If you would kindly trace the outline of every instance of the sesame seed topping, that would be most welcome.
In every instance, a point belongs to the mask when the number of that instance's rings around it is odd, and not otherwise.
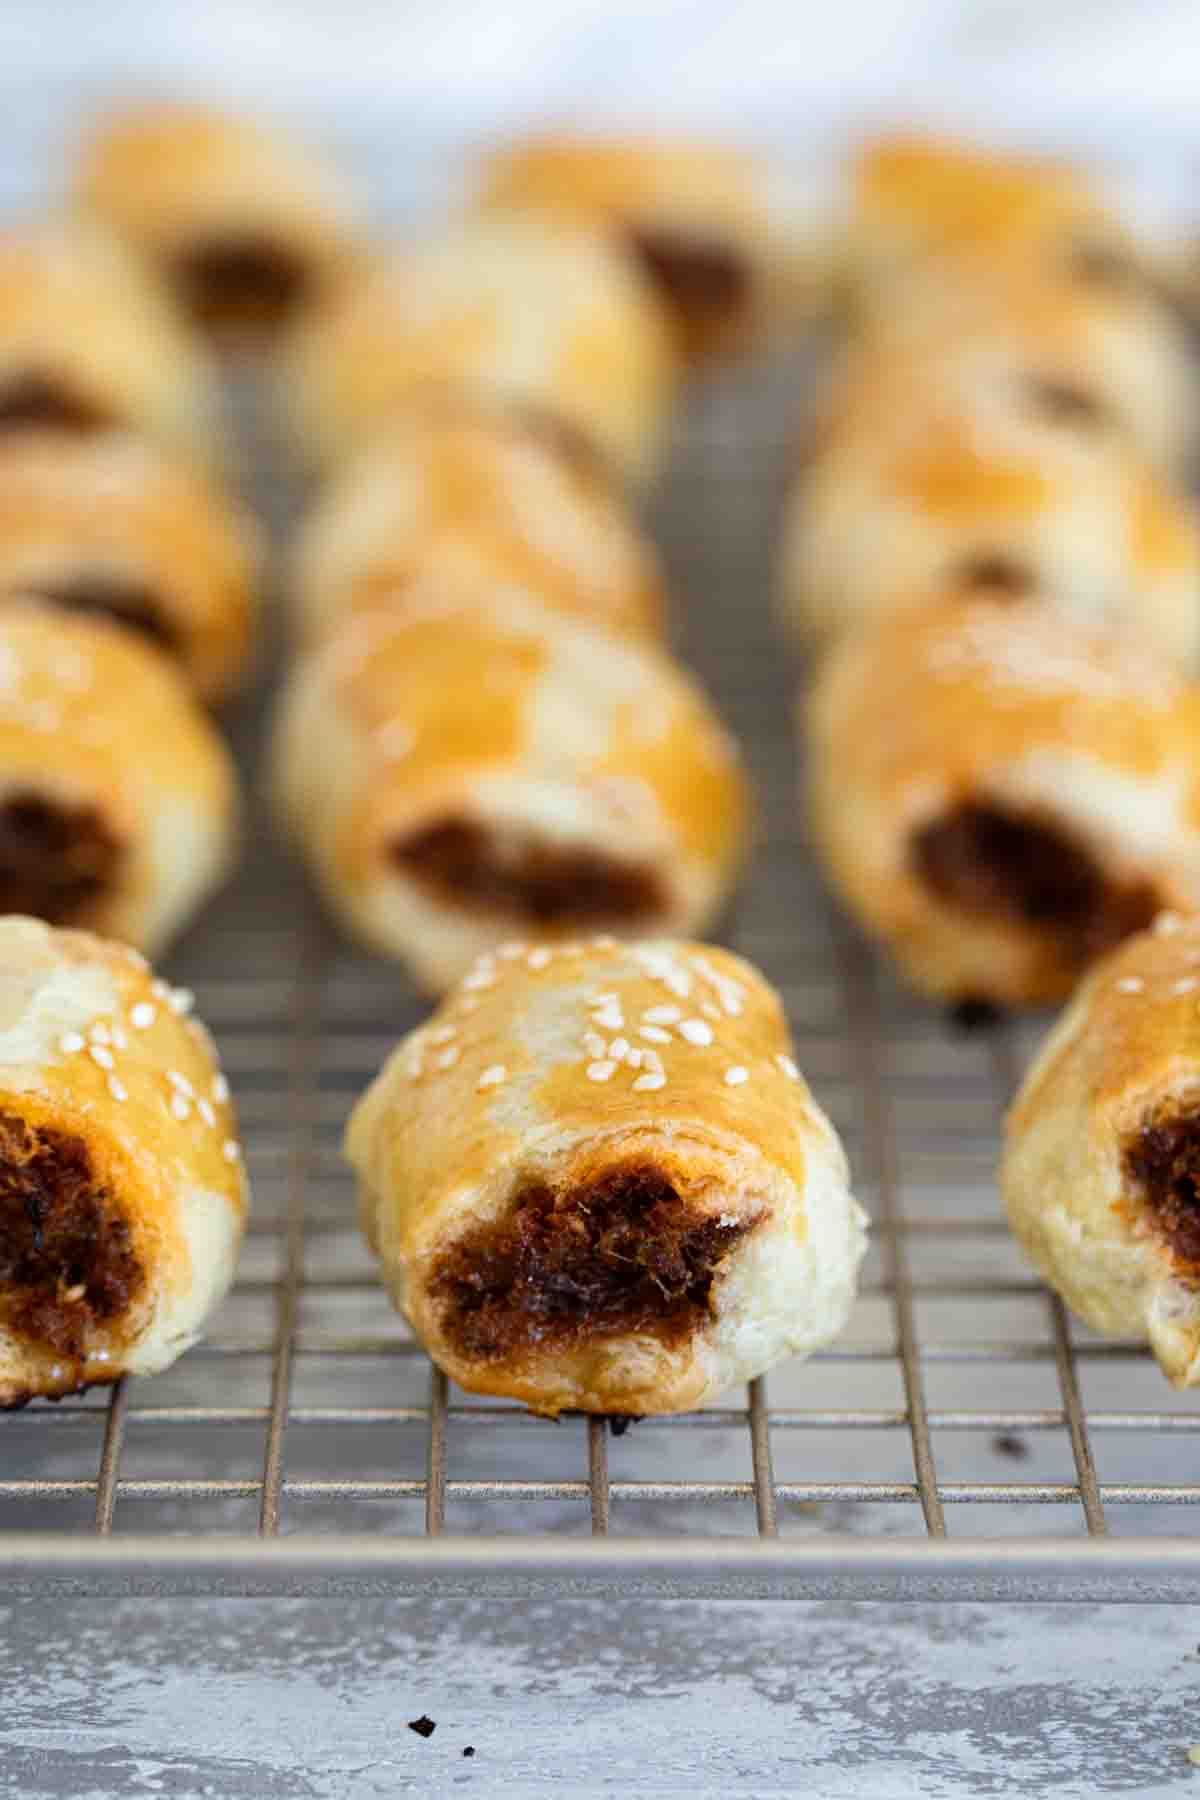
[[[180,1092],[186,1096],[192,1096],[194,1092],[193,1086],[188,1078],[178,1071],[172,1069],[167,1071],[166,1077],[169,1083]]]
[[[606,1046],[605,1039],[594,1031],[588,1031],[583,1034],[583,1046],[590,1058],[597,1059],[604,1057],[606,1053]]]
[[[122,1051],[128,1049],[129,1040],[121,1027],[114,1024],[111,1031],[111,1041],[115,1048]]]
[[[129,1098],[128,1091],[115,1074],[109,1074],[107,1082],[108,1089],[113,1099],[118,1102],[124,1102]]]
[[[190,1101],[183,1095],[175,1092],[170,1098],[170,1110],[173,1117],[180,1122],[184,1122],[189,1119],[192,1110]]]
[[[451,1023],[432,1028],[428,1033],[428,1041],[435,1045],[449,1043],[457,1034],[457,1027]]]
[[[603,1028],[618,1031],[624,1027],[624,1018],[619,1005],[615,1002],[602,1006],[591,1015],[595,1024]]]
[[[501,959],[512,961],[517,960],[527,954],[528,946],[522,941],[511,941],[501,945],[497,953]]]
[[[189,989],[181,987],[173,990],[169,993],[168,1004],[175,1013],[182,1016],[190,1012],[195,1003],[194,993]]]
[[[219,1104],[225,1104],[230,1098],[229,1083],[223,1073],[219,1072],[213,1077],[212,1088],[212,1097]]]
[[[459,1060],[461,1052],[458,1046],[452,1046],[439,1054],[436,1059],[436,1064],[439,1069],[446,1070],[452,1068]]]
[[[647,1071],[636,1078],[631,1086],[636,1091],[644,1092],[660,1090],[666,1083],[666,1075],[660,1071]]]
[[[642,1053],[642,1058],[645,1068],[659,1072],[663,1072],[663,1064],[659,1053],[653,1049],[645,1049]]]
[[[640,1068],[644,1059],[644,1053],[640,1048],[632,1047],[629,1050],[625,1059],[628,1065],[632,1068],[636,1070]]]
[[[670,1032],[661,1027],[653,1025],[643,1025],[638,1028],[640,1037],[652,1043],[670,1043],[672,1040]]]
[[[527,967],[534,971],[540,971],[548,965],[552,957],[552,951],[544,946],[536,948],[530,952],[526,959]]]
[[[1200,984],[1200,978],[1193,976],[1181,978],[1172,984],[1170,991],[1173,995],[1181,995],[1194,991]]]
[[[606,1082],[616,1070],[618,1063],[609,1058],[593,1062],[588,1065],[586,1071],[587,1078],[594,1082]]]
[[[507,1068],[501,1064],[494,1064],[485,1069],[478,1078],[477,1088],[481,1090],[500,1085],[507,1079]]]
[[[795,1061],[788,1055],[781,1053],[776,1056],[776,1063],[783,1074],[793,1081],[799,1081],[800,1073]]]
[[[724,1078],[725,1084],[731,1086],[738,1086],[747,1082],[749,1078],[749,1072],[744,1066],[735,1065],[725,1069]]]
[[[241,1153],[236,1141],[232,1139],[226,1139],[221,1150],[226,1161],[233,1163],[239,1161]]]
[[[701,1003],[700,1010],[707,1018],[718,1022],[722,1016],[719,1007],[712,1001],[706,1000]]]
[[[156,1010],[150,1002],[138,1002],[130,1011],[130,1020],[133,1026],[139,1030],[146,1030],[153,1024],[156,1016]]]
[[[625,1061],[630,1051],[629,1041],[624,1037],[619,1037],[613,1041],[609,1047],[609,1054],[611,1058],[619,1063]]]
[[[62,1054],[67,1055],[75,1054],[85,1049],[86,1041],[80,1033],[74,1031],[70,1031],[63,1034],[59,1040],[59,1049]]]
[[[99,1066],[110,1071],[114,1066],[114,1060],[111,1051],[102,1045],[94,1044],[89,1047],[89,1054],[92,1060]]]
[[[106,1045],[111,1041],[109,1029],[103,1021],[97,1021],[90,1027],[88,1035],[93,1043]]]
[[[644,1022],[653,1025],[670,1025],[678,1022],[682,1016],[680,1008],[673,1004],[656,1005],[644,1011],[642,1017]]]
[[[165,1001],[169,999],[171,991],[169,984],[160,977],[154,977],[151,983],[151,991],[160,999]]]
[[[687,1042],[696,1046],[707,1046],[713,1042],[713,1032],[711,1026],[704,1020],[697,1018],[690,1018],[682,1021],[679,1028],[680,1034]]]
[[[201,1098],[197,1103],[197,1109],[204,1123],[210,1127],[215,1126],[216,1116],[212,1105],[207,1099]]]
[[[478,966],[469,972],[462,982],[463,989],[467,991],[481,990],[491,987],[496,980],[494,968],[489,964]]]
[[[1141,978],[1134,976],[1121,978],[1115,985],[1117,991],[1125,993],[1141,993],[1144,989],[1144,983]]]
[[[1169,910],[1159,913],[1153,923],[1153,932],[1159,936],[1171,936],[1177,934],[1182,927],[1183,921],[1178,913]]]

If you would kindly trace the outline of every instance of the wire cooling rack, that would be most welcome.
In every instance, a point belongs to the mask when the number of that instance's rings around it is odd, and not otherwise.
[[[1044,1022],[964,1037],[898,988],[828,901],[803,841],[790,718],[795,678],[772,635],[768,608],[770,548],[805,371],[732,372],[693,397],[652,523],[671,573],[681,643],[743,741],[762,798],[763,844],[727,935],[782,989],[807,1077],[842,1131],[874,1231],[858,1305],[846,1336],[805,1365],[789,1365],[687,1418],[642,1421],[618,1437],[599,1421],[546,1422],[448,1387],[387,1303],[355,1226],[353,1188],[337,1147],[350,1104],[421,1008],[399,973],[336,940],[259,813],[238,879],[173,958],[172,978],[190,985],[217,1037],[239,1104],[256,1204],[237,1286],[203,1343],[165,1375],[0,1417],[0,1587],[12,1592],[604,1592],[789,1596],[1200,1599],[1200,1406],[1168,1389],[1142,1348],[1087,1335],[1022,1266],[1004,1226],[993,1182],[1001,1111]],[[261,696],[232,725],[244,768],[255,781],[264,711]]]

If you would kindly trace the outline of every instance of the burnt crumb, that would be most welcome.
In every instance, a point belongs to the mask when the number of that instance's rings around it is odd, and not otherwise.
[[[277,328],[309,297],[310,273],[302,259],[284,245],[257,236],[231,234],[194,245],[177,259],[174,272],[178,291],[185,307],[201,325],[218,328],[247,325]]]
[[[1147,881],[1119,885],[1109,881],[1088,849],[1056,823],[969,800],[915,833],[909,846],[916,871],[938,898],[971,914],[1000,918],[1050,935],[1062,960],[1073,968],[1081,968],[1131,934],[1149,926],[1159,909],[1158,896]]]
[[[59,925],[86,923],[91,910],[115,881],[124,848],[95,808],[50,800],[33,790],[15,790],[0,803],[0,912],[29,914]]]
[[[52,375],[35,370],[19,372],[0,384],[0,433],[35,428],[51,428],[83,434],[105,430],[117,422],[104,408],[80,394],[72,392]]]
[[[467,1745],[463,1747],[462,1754],[464,1758],[472,1758],[477,1754],[474,1745]]]
[[[557,1195],[545,1183],[532,1182],[517,1194],[505,1219],[466,1234],[446,1259],[430,1290],[443,1306],[443,1328],[462,1354],[482,1360],[505,1357],[523,1349],[569,1346],[583,1338],[651,1331],[664,1343],[677,1343],[711,1315],[711,1283],[722,1261],[757,1221],[727,1225],[709,1217],[697,1217],[661,1172],[650,1166],[632,1165]]]
[[[25,590],[66,610],[101,616],[132,629],[168,652],[179,652],[178,636],[165,617],[157,597],[142,585],[96,572],[84,573],[61,580],[37,583]]]
[[[437,822],[392,844],[390,854],[395,866],[451,902],[541,924],[565,921],[630,923],[655,917],[663,908],[660,880],[649,868],[620,861],[585,847],[550,846],[530,836],[502,838],[477,823],[453,818]]]
[[[979,997],[965,997],[951,1006],[948,1016],[952,1028],[958,1032],[968,1034],[994,1029],[1004,1020],[1003,1010],[992,1001]]]
[[[1108,424],[1108,409],[1098,396],[1078,383],[1058,377],[1032,376],[1028,382],[1029,398],[1035,409],[1052,423],[1090,430],[1098,429]]]
[[[408,1729],[425,1739],[431,1737],[436,1729],[436,1722],[427,1716],[423,1715],[418,1718],[408,1722]]]
[[[111,1195],[97,1183],[86,1143],[77,1136],[43,1127],[31,1128],[21,1117],[0,1111],[0,1317],[6,1330],[36,1346],[69,1360],[83,1359],[92,1325],[119,1320],[139,1293],[146,1277],[133,1249],[130,1228]]]
[[[995,1453],[1015,1460],[1027,1460],[1030,1454],[1029,1446],[1024,1439],[1014,1433],[1002,1432],[994,1435],[992,1439],[992,1448]]]
[[[695,236],[643,227],[629,232],[628,243],[635,257],[676,317],[685,339],[699,349],[708,335],[736,321],[748,305],[751,289],[750,269],[745,259],[727,246]]]
[[[991,594],[1016,598],[1032,594],[1036,585],[1033,572],[1021,559],[1000,551],[981,551],[965,558],[951,570],[950,582],[957,591],[986,591]]]
[[[1145,1124],[1126,1146],[1124,1156],[1125,1175],[1140,1191],[1148,1207],[1156,1230],[1182,1271],[1200,1276],[1200,1114],[1185,1115],[1163,1118]]]

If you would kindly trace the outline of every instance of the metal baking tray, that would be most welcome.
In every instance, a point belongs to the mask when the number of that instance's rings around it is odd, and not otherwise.
[[[783,992],[806,1076],[843,1133],[874,1232],[858,1304],[844,1338],[804,1365],[786,1365],[692,1416],[639,1422],[618,1438],[600,1421],[549,1421],[448,1388],[388,1304],[356,1227],[352,1182],[338,1155],[341,1130],[354,1098],[422,1008],[399,972],[343,943],[324,922],[258,800],[239,877],[171,959],[170,978],[194,988],[237,1093],[256,1199],[238,1282],[203,1343],[163,1376],[0,1417],[0,1590],[12,1594],[423,1592],[526,1595],[567,1591],[775,1597],[1200,1600],[1200,1405],[1168,1388],[1142,1347],[1099,1340],[1073,1322],[1023,1265],[1005,1229],[993,1178],[1005,1099],[1046,1022],[1021,1022],[967,1037],[901,989],[831,904],[804,841],[791,718],[797,675],[773,634],[768,595],[777,514],[812,362],[796,362],[728,371],[691,393],[650,522],[669,567],[681,653],[700,671],[745,747],[762,801],[762,843],[727,935]],[[260,691],[230,724],[253,790],[278,653],[267,655]],[[294,503],[260,432],[250,429],[252,487],[283,533]]]

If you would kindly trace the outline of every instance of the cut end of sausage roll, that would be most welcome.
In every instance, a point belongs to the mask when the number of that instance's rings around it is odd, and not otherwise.
[[[916,986],[943,1000],[1037,1005],[1066,996],[1085,967],[1168,908],[1200,905],[1200,791],[1194,761],[1196,694],[1135,639],[1112,633],[1083,634],[1045,606],[982,597],[968,602],[927,604],[879,623],[836,650],[818,675],[808,711],[812,808],[817,841],[833,878],[862,922],[891,948]]]
[[[152,1373],[167,1366],[198,1336],[205,1318],[229,1286],[246,1210],[245,1184],[228,1089],[206,1032],[186,1014],[191,998],[158,981],[137,953],[82,932],[57,930],[31,918],[0,917],[0,1406],[17,1406],[37,1397],[55,1398],[130,1373]]]
[[[625,936],[685,931],[714,916],[741,865],[746,839],[746,791],[733,746],[701,695],[663,654],[546,611],[517,590],[489,591],[483,603],[415,595],[402,615],[367,615],[329,641],[299,668],[281,709],[273,766],[282,808],[333,906],[371,944],[406,961],[422,985],[438,991],[463,974],[477,955],[510,936],[531,931],[551,939],[594,928]]]
[[[236,778],[228,752],[169,661],[127,628],[15,596],[0,606],[0,912],[27,912],[58,925],[87,927],[150,950],[168,939],[223,877],[232,855],[237,813]]]
[[[433,1018],[401,1044],[352,1117],[346,1149],[360,1176],[364,1225],[391,1289],[437,1362],[470,1391],[510,1395],[540,1412],[663,1413],[698,1405],[791,1354],[807,1354],[842,1329],[864,1246],[864,1218],[850,1194],[842,1147],[799,1076],[778,999],[754,969],[725,952],[679,941],[618,944],[603,937],[561,946],[515,942],[479,962]]]
[[[1196,1025],[1200,978],[1200,919],[1167,912],[1094,968],[1043,1045],[1009,1115],[1002,1171],[1003,1193],[1014,1233],[1041,1274],[1092,1327],[1108,1334],[1149,1343],[1166,1376],[1177,1386],[1200,1385],[1200,1038]]]

